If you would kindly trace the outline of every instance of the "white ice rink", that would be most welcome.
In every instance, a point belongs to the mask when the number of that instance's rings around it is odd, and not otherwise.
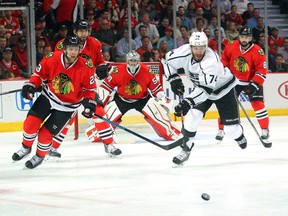
[[[83,134],[78,141],[73,141],[70,136],[59,150],[62,154],[62,159],[57,162],[50,160],[32,170],[22,170],[27,158],[17,163],[12,163],[11,155],[19,149],[22,137],[20,132],[12,133],[0,133],[0,216],[11,216],[35,215],[44,216],[73,215],[114,216],[288,216],[288,117],[271,117],[270,122],[271,139],[273,146],[269,149],[264,148],[247,120],[242,119],[248,141],[248,147],[244,150],[240,149],[235,141],[224,139],[221,144],[216,144],[214,137],[217,131],[216,120],[206,120],[202,122],[197,135],[198,139],[195,144],[189,160],[182,168],[172,168],[172,158],[180,152],[180,148],[166,151],[137,138],[134,144],[119,144],[118,147],[123,151],[122,159],[109,159],[105,154],[103,144],[87,142]],[[155,135],[151,129],[141,130],[136,131],[162,144],[170,143],[162,141]],[[120,141],[133,141],[134,136],[118,129]],[[211,197],[210,201],[201,200],[202,192],[208,193]],[[35,145],[32,153],[28,159],[35,153]],[[253,117],[253,121],[258,129],[258,125]]]

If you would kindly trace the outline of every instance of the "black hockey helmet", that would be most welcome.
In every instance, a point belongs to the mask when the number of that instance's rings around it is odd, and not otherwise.
[[[252,32],[251,28],[247,26],[244,26],[240,29],[239,34],[239,35],[243,35],[252,36]]]
[[[64,39],[63,44],[64,48],[69,45],[80,46],[80,43],[76,36],[68,36]]]
[[[88,21],[84,20],[79,20],[75,22],[74,25],[74,30],[77,31],[81,29],[88,29],[88,30],[90,29],[90,25],[89,25]]]

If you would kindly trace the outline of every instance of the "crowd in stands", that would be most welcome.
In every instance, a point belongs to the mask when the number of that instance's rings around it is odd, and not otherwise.
[[[178,47],[189,42],[189,38],[192,32],[203,31],[209,37],[209,46],[218,53],[218,35],[220,34],[222,49],[229,43],[238,38],[239,30],[243,25],[248,25],[253,30],[253,42],[259,45],[265,50],[265,45],[263,13],[258,8],[254,7],[253,1],[243,0],[221,0],[217,6],[217,0],[131,0],[132,9],[131,22],[132,36],[131,47],[140,54],[142,61],[159,61],[169,51],[174,48],[174,43]],[[103,44],[103,55],[106,61],[126,62],[125,56],[129,50],[129,31],[127,1],[119,0],[84,0],[84,18],[89,21],[91,28],[91,34]],[[35,30],[36,40],[36,60],[38,64],[43,57],[53,51],[57,42],[73,32],[73,24],[80,16],[78,0],[35,0],[36,16]],[[5,10],[0,12],[0,79],[26,78],[31,74],[27,70],[27,44],[26,32],[27,22],[24,11],[17,11]],[[275,26],[268,26],[269,71],[274,72],[281,72],[288,71],[288,36],[279,36],[279,29]],[[173,1],[177,7],[176,30],[172,28],[173,18]],[[217,14],[218,7],[221,13],[221,26],[219,30]],[[286,0],[272,0],[277,3],[285,6]]]

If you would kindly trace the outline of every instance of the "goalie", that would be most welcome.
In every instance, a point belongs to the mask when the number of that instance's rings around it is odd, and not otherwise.
[[[127,62],[112,68],[110,72],[110,76],[103,81],[98,90],[99,97],[102,101],[108,119],[120,125],[122,116],[131,109],[135,109],[143,114],[145,119],[153,128],[159,136],[166,140],[173,140],[177,138],[180,133],[180,131],[173,125],[168,112],[170,100],[165,95],[163,88],[154,75],[150,73],[149,68],[147,65],[140,63],[140,56],[137,52],[133,51],[127,54]],[[86,130],[86,135],[90,138],[88,139],[96,142],[99,136],[96,127],[93,125]],[[112,101],[108,103],[109,99],[115,88],[117,88],[117,90]]]

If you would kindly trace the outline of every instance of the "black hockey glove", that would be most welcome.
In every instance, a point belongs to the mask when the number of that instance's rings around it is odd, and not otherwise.
[[[174,107],[175,112],[174,114],[179,117],[181,117],[181,112],[184,117],[188,112],[195,104],[193,100],[189,98],[186,98],[182,100],[179,104]]]
[[[259,84],[258,84],[255,82],[250,82],[243,91],[246,95],[251,96],[253,96],[259,89]]]
[[[108,77],[109,75],[109,68],[107,64],[106,65],[102,65],[98,66],[96,70],[96,74],[100,80],[102,80]]]
[[[82,104],[84,107],[84,111],[82,113],[83,116],[87,118],[92,118],[94,113],[96,109],[96,105],[97,105],[96,101],[93,100],[89,98],[85,98],[82,102]]]
[[[175,74],[177,75],[171,75],[173,76],[169,77],[168,81],[170,82],[172,92],[179,96],[183,96],[185,90],[184,87],[182,80],[179,75]]]
[[[24,84],[22,88],[22,97],[29,100],[32,100],[35,94],[36,90],[36,88],[34,84],[29,82],[28,82],[24,83]]]

